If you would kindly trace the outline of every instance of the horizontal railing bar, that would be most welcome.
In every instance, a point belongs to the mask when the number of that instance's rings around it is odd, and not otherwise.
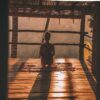
[[[41,43],[28,43],[18,42],[16,43],[10,42],[7,44],[11,44],[24,45],[41,45]],[[52,43],[55,45],[64,45],[67,46],[65,45],[71,46],[69,45],[79,46],[81,44],[77,44],[73,43],[72,44],[66,43]]]
[[[24,30],[26,29],[13,30],[10,29],[9,32],[17,31],[18,32],[36,32],[40,33],[41,32],[45,32],[45,30]],[[78,31],[59,31],[53,30],[49,30],[49,32],[54,33],[70,33],[74,34],[72,33],[76,34],[80,34],[80,32]]]

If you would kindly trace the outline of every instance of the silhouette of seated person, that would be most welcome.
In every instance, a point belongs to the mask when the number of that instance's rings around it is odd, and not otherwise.
[[[54,45],[50,43],[49,42],[51,36],[49,32],[46,32],[44,39],[45,39],[45,42],[41,45],[40,50],[40,54],[42,67],[50,67],[53,63],[53,57],[55,54],[55,52]]]

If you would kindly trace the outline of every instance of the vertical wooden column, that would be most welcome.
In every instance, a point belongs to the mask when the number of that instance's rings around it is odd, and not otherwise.
[[[17,44],[12,44],[11,49],[11,56],[12,58],[16,58],[17,56]],[[18,30],[18,17],[17,16],[13,16],[12,19],[13,24],[12,22],[13,27],[13,30]],[[18,32],[17,31],[13,31],[12,34],[12,42],[14,43],[18,42]]]
[[[50,18],[48,16],[45,27],[45,31],[43,34],[42,41],[43,44],[44,40],[45,33],[48,29],[50,20]]]
[[[7,96],[8,90],[7,86],[8,80],[7,82],[8,72],[8,66],[7,68],[8,62],[8,0],[0,0],[0,100],[9,100],[7,98],[8,94]]]
[[[95,72],[97,82],[96,89],[96,100],[100,100],[100,2],[95,3],[96,7],[95,8],[95,14],[94,21],[95,21],[94,25],[94,29],[93,42],[93,48],[95,48],[94,51],[94,59],[93,59],[95,63],[94,65],[96,73]]]
[[[84,12],[83,10],[81,18],[81,22],[80,33],[81,31],[80,37],[80,41],[79,54],[79,59],[82,60],[84,59],[84,41],[85,29],[85,17]]]
[[[94,22],[93,28],[93,32],[92,43],[93,43],[92,48],[92,72],[95,77],[96,73],[96,70],[95,65],[96,67],[95,63],[96,64],[95,60],[96,58],[96,47],[95,49],[96,41],[96,35],[95,37],[96,33],[96,29],[95,31],[96,26]],[[94,20],[96,19],[95,17]]]

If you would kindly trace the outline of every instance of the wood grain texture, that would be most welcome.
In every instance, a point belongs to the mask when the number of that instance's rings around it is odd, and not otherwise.
[[[63,58],[61,59],[55,59],[55,62],[53,66],[49,68],[42,68],[40,63],[40,59],[9,59],[9,77],[8,75],[9,82],[8,87],[9,85],[9,100],[96,100],[95,95],[90,85],[83,69],[79,60],[77,59],[69,58],[71,59]]]

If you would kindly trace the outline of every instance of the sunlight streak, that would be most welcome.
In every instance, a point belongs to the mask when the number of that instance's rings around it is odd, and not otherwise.
[[[63,58],[59,58],[55,60],[55,63],[65,63],[65,59]]]

